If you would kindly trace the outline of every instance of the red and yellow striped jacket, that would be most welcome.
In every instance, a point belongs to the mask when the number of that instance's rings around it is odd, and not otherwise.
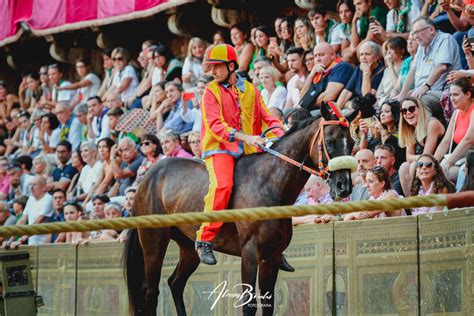
[[[227,153],[237,158],[242,154],[248,154],[260,151],[259,149],[237,141],[233,141],[233,135],[236,131],[251,135],[259,135],[265,130],[270,127],[277,126],[283,127],[280,121],[270,114],[258,90],[249,82],[239,78],[237,83],[234,86],[226,87],[214,81],[210,82],[206,88],[201,100],[202,125],[201,130],[201,135],[202,157],[204,158],[219,153]],[[283,136],[283,129],[274,129],[267,134],[268,139]]]

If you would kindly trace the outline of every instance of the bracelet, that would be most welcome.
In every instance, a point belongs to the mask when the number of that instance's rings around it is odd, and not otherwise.
[[[429,89],[427,90],[431,90],[431,85],[430,85],[426,82],[423,84]]]

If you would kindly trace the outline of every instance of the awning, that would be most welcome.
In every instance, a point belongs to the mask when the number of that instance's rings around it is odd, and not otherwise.
[[[14,42],[19,39],[26,27],[34,36],[43,36],[61,32],[116,23],[150,16],[167,9],[191,2],[196,0],[0,0],[0,47]],[[20,25],[24,21],[24,28]]]

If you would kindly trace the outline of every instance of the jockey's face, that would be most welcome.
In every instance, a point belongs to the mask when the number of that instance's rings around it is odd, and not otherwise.
[[[225,82],[227,78],[228,74],[228,70],[225,63],[220,63],[218,64],[212,64],[211,67],[211,72],[216,82],[221,83]],[[232,63],[229,67],[233,67]]]

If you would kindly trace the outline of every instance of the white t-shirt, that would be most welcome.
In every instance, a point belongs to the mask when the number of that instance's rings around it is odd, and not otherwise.
[[[407,19],[408,17],[407,26],[407,32],[411,30],[411,26],[413,21],[420,15],[420,10],[418,6],[414,3],[412,3],[412,5],[408,14]],[[386,31],[391,32],[395,32],[396,26],[394,22],[394,9],[391,9],[387,14],[387,16]]]
[[[90,73],[85,76],[84,80],[87,80],[93,84],[79,89],[79,92],[82,96],[81,103],[85,103],[90,97],[95,96],[97,95],[101,85],[101,81],[99,77],[93,73]]]
[[[158,67],[154,67],[152,74],[152,86],[156,86],[155,85],[163,80],[163,71]]]
[[[38,201],[32,194],[28,199],[27,203],[24,210],[24,216],[28,216],[28,225],[32,224],[36,221],[39,216],[51,217],[54,211],[52,205],[52,197],[49,193],[45,193]],[[28,244],[31,245],[35,245],[47,243],[50,241],[51,235],[47,234],[48,235],[40,235],[30,236]]]
[[[283,110],[286,101],[287,95],[286,87],[278,86],[276,88],[270,96],[268,90],[264,88],[261,92],[265,105],[269,108],[275,107]]]
[[[52,95],[53,101],[57,101],[58,102],[62,101],[69,102],[73,99],[77,91],[73,90],[63,90],[59,91],[53,87],[52,91]],[[60,81],[59,87],[66,87],[72,84],[70,81]]]
[[[290,99],[292,102],[292,107],[294,107],[298,105],[300,98],[300,90],[296,88],[296,84],[298,80],[299,81],[303,84],[300,85],[303,85],[306,79],[306,76],[301,76],[301,77],[296,74],[288,81],[287,86],[287,103]]]
[[[90,192],[95,183],[98,181],[100,173],[102,166],[102,162],[100,161],[96,161],[96,162],[92,168],[88,164],[82,169],[78,182],[77,186],[78,185],[82,188],[82,192]]]
[[[350,27],[347,33],[344,32],[342,22],[335,27],[333,33],[332,31],[330,43],[333,45],[337,45],[342,44],[342,41],[345,40],[351,41],[352,35],[351,37],[351,32]]]
[[[126,78],[132,78],[131,82],[128,86],[121,94],[121,101],[125,101],[134,95],[139,84],[137,75],[133,67],[129,65],[127,65],[123,70],[119,71],[118,71],[114,74],[113,83],[112,85],[116,88],[118,88]]]

